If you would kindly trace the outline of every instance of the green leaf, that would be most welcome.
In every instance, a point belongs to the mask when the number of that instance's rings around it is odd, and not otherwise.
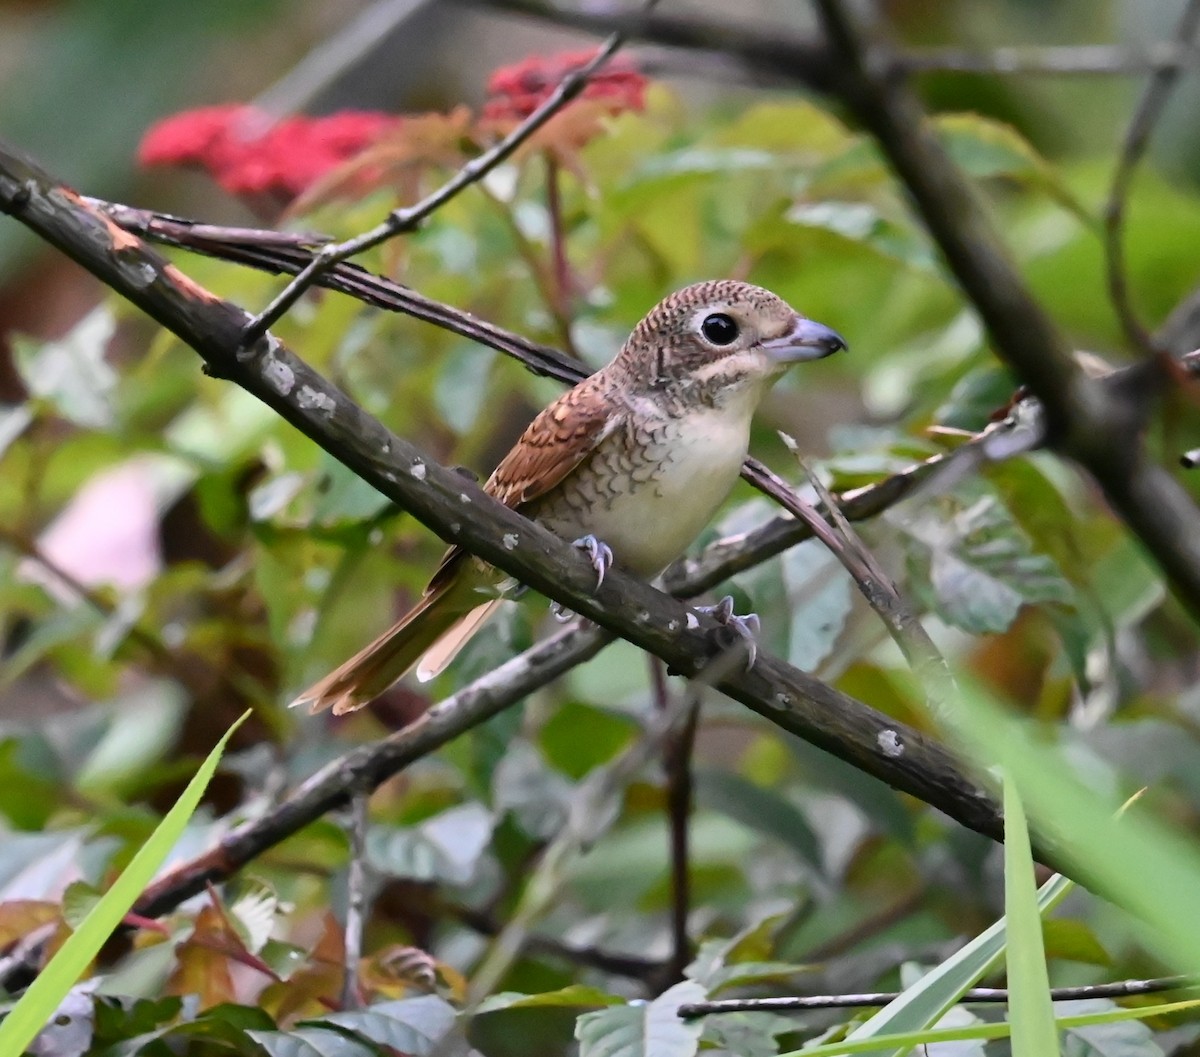
[[[499,1012],[504,1010],[549,1007],[605,1007],[624,1004],[624,1000],[598,988],[579,984],[573,984],[554,991],[530,994],[515,992],[501,992],[487,997],[475,1010],[476,1015]]]
[[[1074,600],[1074,592],[1049,556],[1033,553],[1029,541],[997,499],[982,482],[970,482],[952,496],[946,495],[902,526],[916,545],[909,553],[914,590],[931,593],[931,601],[938,614],[949,623],[974,634],[1004,631],[1009,627],[1023,605],[1037,603],[1066,603]]]
[[[705,989],[693,981],[685,981],[675,985],[650,1002],[635,1002],[586,1014],[578,1019],[575,1035],[580,1044],[580,1057],[692,1057],[696,1053],[703,1024],[700,1020],[688,1022],[678,1018],[677,1011],[681,1005],[705,1000],[707,993]]]
[[[130,863],[79,927],[66,941],[0,1025],[0,1053],[21,1053],[51,1016],[143,891],[182,834],[206,789],[229,739],[250,714],[246,712],[226,732],[202,764],[181,795]]]
[[[457,1015],[454,1008],[438,996],[428,995],[376,1004],[362,1010],[334,1013],[318,1019],[302,1022],[298,1030],[317,1030],[326,1025],[349,1031],[375,1044],[418,1057],[434,1053],[440,1041],[453,1026]]]
[[[788,661],[806,672],[815,669],[829,654],[842,630],[852,605],[851,583],[835,556],[818,540],[808,540],[788,550],[782,558],[783,575],[791,607],[788,648]]]
[[[731,772],[707,768],[697,771],[694,781],[696,802],[700,805],[722,813],[759,833],[774,839],[795,852],[806,862],[819,871],[823,871],[823,860],[820,842],[803,813],[791,803],[775,792],[757,785]]]
[[[934,122],[942,142],[953,161],[973,176],[982,179],[1003,176],[1020,180],[1033,188],[1044,192],[1089,226],[1095,225],[1095,219],[1075,196],[1055,169],[1010,125],[974,113],[940,114]]]
[[[797,203],[784,214],[787,221],[796,226],[820,229],[863,244],[910,267],[930,272],[937,272],[939,260],[928,240],[918,230],[890,219],[870,203],[855,201],[822,201]]]
[[[881,1052],[885,1048],[897,1048],[890,1052],[907,1053],[917,1046],[932,1047],[942,1043],[966,1040],[985,1040],[1005,1038],[1009,1035],[1009,1023],[980,1023],[964,1027],[907,1032],[854,1040],[848,1038],[840,1042],[810,1047],[779,1054],[778,1057],[839,1057],[844,1054]],[[1089,1014],[1061,1017],[1055,1023],[1057,1031],[1071,1032],[1077,1028],[1118,1023],[1200,1008],[1200,998],[1150,1007],[1120,1008]]]
[[[26,339],[15,340],[15,363],[24,383],[31,393],[49,401],[63,417],[81,426],[104,429],[113,425],[112,397],[118,382],[118,376],[105,360],[106,349],[117,325],[110,310],[102,305],[89,313],[62,339],[38,345]]]
[[[245,1034],[261,1047],[271,1057],[377,1057],[379,1051],[366,1043],[357,1041],[344,1033],[328,1029],[308,1027],[286,1032],[251,1030]]]
[[[873,1048],[881,1053],[885,1050],[893,1057],[903,1057],[912,1047],[893,1042],[885,1043],[884,1039],[919,1037],[940,1020],[969,988],[999,964],[1005,950],[1007,926],[1003,917],[933,969],[891,1002],[849,1033],[845,1043],[876,1043]],[[1059,904],[1074,887],[1073,881],[1056,874],[1038,890],[1037,903],[1040,913],[1044,914]],[[873,1049],[871,1045],[862,1045],[859,1050]],[[831,1049],[825,1052],[853,1052]]]
[[[454,884],[466,884],[472,879],[478,862],[488,846],[493,826],[492,816],[480,803],[468,803],[447,810],[415,827],[391,828],[372,826],[367,835],[367,860],[375,868],[391,876],[421,881],[441,880]]]
[[[1140,1020],[1128,1019],[1101,1023],[1083,1024],[1066,1029],[1067,1051],[1073,1057],[1163,1057],[1164,1050],[1155,1039],[1154,1032]],[[1057,1016],[1062,1017],[1121,1011],[1121,1007],[1106,998],[1058,1003],[1056,1007]]]
[[[775,1014],[762,1012],[737,1012],[704,1017],[704,1042],[711,1042],[716,1049],[735,1057],[775,1057],[779,1050],[777,1036],[794,1032],[797,1028],[797,1022],[789,1018]],[[704,1053],[719,1057],[706,1047]]]
[[[1004,852],[1005,868],[1005,906],[1009,937],[1006,959],[1009,994],[1009,1014],[1014,1052],[1049,1057],[1059,1053],[1034,878],[1033,862],[1027,825],[1021,800],[1014,783],[1006,779],[1003,794],[1005,830]]]

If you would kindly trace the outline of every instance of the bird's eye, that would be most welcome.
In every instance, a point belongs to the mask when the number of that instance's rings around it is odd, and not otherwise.
[[[715,313],[706,317],[701,324],[701,332],[708,341],[717,346],[727,346],[736,340],[739,334],[739,327],[735,320],[725,313]]]

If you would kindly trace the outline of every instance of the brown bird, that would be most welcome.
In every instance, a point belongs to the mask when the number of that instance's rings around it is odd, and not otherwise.
[[[694,284],[664,299],[639,323],[613,361],[547,406],[532,422],[483,487],[486,492],[588,552],[601,582],[610,565],[650,579],[683,553],[727,498],[748,451],[751,418],[767,388],[793,363],[820,358],[846,347],[838,333],[801,315],[770,291],[743,282],[719,280]],[[503,573],[453,546],[434,574],[420,601],[394,626],[292,702],[339,714],[361,708],[417,665],[420,680],[441,672],[499,605]]]

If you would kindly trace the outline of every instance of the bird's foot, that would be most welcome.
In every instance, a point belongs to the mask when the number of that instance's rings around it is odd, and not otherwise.
[[[597,576],[596,591],[600,588],[608,571],[612,566],[614,558],[611,548],[594,535],[589,533],[573,541],[572,545],[587,555]],[[566,622],[572,619],[576,614],[559,603],[551,601],[550,610],[555,619],[561,622]]]
[[[573,541],[572,545],[587,555],[597,575],[596,591],[602,586],[606,575],[613,563],[614,557],[611,548],[600,540],[593,534],[589,533]]]
[[[733,598],[727,595],[714,605],[693,607],[696,613],[711,616],[724,632],[728,633],[732,640],[725,645],[732,646],[739,642],[743,643],[747,652],[746,670],[752,669],[757,655],[757,637],[761,629],[760,619],[755,612],[740,616],[735,613]]]

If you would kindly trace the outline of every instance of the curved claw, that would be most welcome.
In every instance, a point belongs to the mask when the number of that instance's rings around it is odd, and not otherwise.
[[[735,614],[732,596],[727,595],[714,605],[693,607],[697,613],[709,615],[723,628],[728,630],[744,641],[747,651],[746,670],[753,668],[757,655],[757,637],[761,629],[761,623],[757,613],[751,613],[741,616]]]
[[[599,590],[603,583],[607,572],[612,566],[614,558],[611,548],[593,534],[589,533],[573,541],[572,545],[587,555],[597,575],[596,589]]]

